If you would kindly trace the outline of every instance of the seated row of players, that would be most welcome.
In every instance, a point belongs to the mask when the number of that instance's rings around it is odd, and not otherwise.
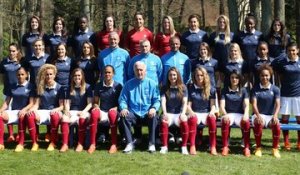
[[[53,151],[57,145],[59,124],[61,124],[62,134],[62,146],[60,151],[64,152],[68,150],[69,123],[79,123],[79,139],[76,151],[82,152],[87,121],[90,127],[90,146],[87,152],[92,153],[96,150],[95,142],[98,120],[109,120],[112,132],[112,145],[109,152],[114,154],[117,150],[117,115],[119,110],[120,123],[125,133],[127,144],[123,152],[131,153],[134,148],[133,137],[131,131],[131,126],[147,123],[149,128],[149,152],[155,152],[155,131],[159,118],[157,114],[161,103],[162,111],[161,136],[162,144],[161,153],[167,153],[168,127],[173,124],[180,126],[182,139],[181,154],[189,154],[187,150],[187,142],[190,137],[190,155],[196,155],[195,138],[198,124],[209,125],[210,151],[212,155],[217,155],[216,144],[216,91],[211,85],[207,71],[202,67],[197,67],[193,73],[192,82],[185,86],[179,72],[174,66],[168,70],[166,84],[161,91],[161,101],[158,87],[154,81],[146,77],[146,64],[138,60],[134,65],[135,77],[125,83],[123,90],[121,85],[113,80],[114,68],[109,65],[104,68],[104,79],[95,86],[93,99],[91,87],[85,81],[83,72],[80,68],[73,70],[71,85],[67,92],[56,82],[57,70],[55,66],[48,64],[43,65],[39,71],[37,79],[37,94],[35,94],[33,85],[27,81],[28,73],[23,67],[19,68],[17,76],[18,82],[12,90],[1,109],[0,126],[0,136],[1,149],[4,149],[3,140],[4,122],[18,122],[20,139],[15,151],[20,153],[24,148],[24,135],[26,127],[25,122],[27,120],[29,133],[33,143],[32,151],[38,151],[38,146],[36,138],[36,123],[40,124],[50,120],[51,128],[51,142],[46,150]],[[273,74],[272,68],[264,63],[259,70],[260,83],[252,89],[251,96],[254,114],[252,118],[254,125],[255,138],[257,146],[255,152],[255,156],[261,156],[261,143],[262,127],[267,126],[272,127],[273,137],[273,156],[281,158],[278,150],[280,131],[278,116],[280,105],[280,93],[279,88],[271,84],[270,80]],[[243,88],[241,75],[234,71],[230,75],[229,86],[223,89],[220,106],[222,116],[222,132],[223,148],[222,155],[226,156],[228,152],[228,142],[229,126],[234,123],[242,128],[245,144],[244,155],[250,157],[249,143],[250,139],[249,104],[249,96],[247,90]],[[12,102],[12,110],[6,110],[11,99],[19,99]]]

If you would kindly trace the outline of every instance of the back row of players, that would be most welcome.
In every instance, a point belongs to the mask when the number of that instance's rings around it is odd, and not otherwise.
[[[298,48],[294,43],[289,43],[289,36],[285,33],[283,24],[276,19],[271,27],[276,32],[272,32],[269,48],[276,57],[274,62],[270,55],[267,42],[260,42],[261,33],[254,30],[255,20],[254,16],[248,16],[245,21],[247,29],[239,35],[239,44],[231,43],[234,35],[229,32],[228,18],[222,15],[218,19],[218,30],[210,36],[212,42],[208,39],[207,34],[199,29],[199,21],[196,14],[189,17],[190,30],[182,35],[180,39],[174,29],[172,19],[168,17],[164,18],[164,31],[155,37],[154,52],[164,56],[160,58],[151,53],[152,35],[143,25],[143,14],[136,13],[136,27],[128,33],[125,46],[129,46],[130,55],[126,50],[119,48],[120,33],[113,28],[113,17],[109,16],[105,22],[106,29],[94,35],[99,46],[103,47],[108,41],[108,48],[101,50],[96,60],[93,41],[88,41],[92,35],[88,34],[87,21],[85,17],[80,18],[79,32],[68,41],[73,48],[76,59],[72,59],[67,56],[67,45],[60,41],[63,36],[63,19],[59,18],[54,22],[53,29],[62,30],[52,37],[41,37],[39,19],[35,16],[31,18],[30,25],[32,30],[28,35],[23,37],[23,44],[32,40],[33,51],[25,55],[25,60],[21,61],[21,52],[16,44],[11,44],[9,48],[10,54],[8,58],[3,60],[1,64],[1,70],[4,74],[5,85],[3,93],[9,97],[13,96],[10,90],[15,88],[16,84],[21,85],[15,75],[21,64],[30,72],[29,80],[33,84],[37,83],[37,94],[41,96],[44,92],[41,87],[39,94],[39,87],[42,81],[48,77],[44,70],[39,80],[38,72],[43,64],[48,63],[54,64],[58,69],[51,74],[57,74],[54,81],[63,86],[63,96],[67,99],[68,89],[72,88],[72,80],[76,78],[69,75],[77,67],[82,69],[86,82],[94,88],[101,69],[102,80],[106,78],[106,73],[102,73],[108,65],[115,70],[114,80],[124,86],[129,79],[134,78],[134,66],[136,62],[143,62],[147,67],[147,77],[153,80],[157,84],[167,85],[170,80],[168,74],[171,67],[176,67],[182,78],[184,85],[190,80],[191,71],[198,69],[199,65],[204,67],[210,78],[210,85],[213,89],[223,81],[225,89],[229,87],[232,72],[249,76],[245,76],[250,85],[255,87],[260,85],[258,69],[263,64],[268,64],[273,66],[277,72],[285,78],[281,85],[281,92],[282,100],[283,122],[287,123],[289,114],[300,116],[298,101],[300,85],[299,79]],[[51,143],[47,149],[53,150],[56,144],[57,128],[61,116],[54,109],[51,119]],[[124,152],[129,152],[133,149],[129,138],[127,138],[128,144]],[[36,119],[39,115],[29,111],[28,119]],[[89,152],[93,152],[95,148],[95,140],[92,138]],[[185,47],[186,55],[178,51],[182,42]],[[285,131],[285,147],[289,149],[288,135]],[[37,151],[38,147],[32,135],[34,143],[32,149]],[[55,108],[46,102],[46,106],[39,109]],[[16,151],[23,150],[22,144],[18,144]],[[190,153],[195,155],[195,147],[191,146]],[[153,142],[150,141],[149,150],[153,152]],[[116,152],[116,143],[112,147],[110,152]],[[289,45],[289,50],[285,56],[285,45]],[[2,113],[8,106],[3,105],[1,116],[6,116]],[[205,42],[207,38],[214,51],[210,51],[210,45]],[[46,85],[42,83],[49,91],[53,85]],[[275,154],[278,158],[279,153],[275,144]],[[67,150],[67,144],[63,144],[62,151]],[[186,146],[183,145],[182,152],[187,153]],[[58,112],[66,108],[59,105]],[[225,156],[227,144],[225,144],[223,150]],[[50,49],[50,56],[44,51]],[[79,144],[78,150],[82,150],[82,144]],[[249,155],[250,151],[245,150],[245,155]],[[278,96],[278,91],[270,94]],[[106,85],[102,83],[104,87],[109,86],[111,82]],[[211,149],[214,155],[217,150]],[[41,38],[48,38],[46,42]],[[272,78],[271,82],[274,82],[276,78]],[[239,46],[244,49],[242,53]],[[38,107],[40,103],[34,102]],[[48,44],[43,43],[52,43],[52,47]],[[27,52],[32,50],[27,47]],[[100,100],[96,98],[96,104]],[[24,110],[18,115],[24,114]],[[214,147],[212,138],[212,149]],[[114,109],[115,117],[117,112]],[[217,59],[213,59],[214,54]],[[207,111],[211,107],[204,109]],[[108,112],[108,108],[103,111]],[[64,112],[68,117],[68,112]],[[271,115],[268,111],[266,115]],[[164,147],[162,152],[166,152]],[[56,40],[57,45],[53,44]],[[149,39],[147,34],[151,35]],[[38,37],[33,39],[34,35]],[[129,59],[131,54],[133,58]],[[272,71],[268,72],[272,75]],[[69,128],[65,126],[61,128]],[[102,114],[108,116],[112,115]]]

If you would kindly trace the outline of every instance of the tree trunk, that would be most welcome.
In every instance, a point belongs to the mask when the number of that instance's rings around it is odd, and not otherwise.
[[[170,7],[173,2],[173,0],[168,0],[168,1],[165,14],[168,15],[169,15],[169,13]]]
[[[221,15],[225,14],[225,10],[224,6],[225,4],[225,0],[219,0],[219,14]]]
[[[3,0],[0,0],[0,8],[2,12],[0,12],[0,59],[4,58],[3,57],[3,39],[4,41],[3,36],[4,38],[3,33],[3,20],[4,14],[2,10],[3,8]]]
[[[295,15],[296,13],[295,17],[296,15],[296,39],[298,46],[299,49],[300,45],[300,1],[298,0],[296,0]]]
[[[125,35],[128,31],[129,29],[129,20],[130,22],[129,16],[131,1],[129,0],[124,0],[124,4],[125,8],[123,12],[123,20],[122,27],[122,31]]]
[[[26,12],[27,7],[26,4],[26,0],[21,0],[20,7],[21,5],[21,16],[20,14],[21,22],[21,28],[20,33],[19,37],[20,35],[19,41],[18,39],[20,46],[21,44],[21,39],[24,34],[25,34],[26,30],[27,17]]]
[[[257,20],[256,27],[259,31],[261,29],[261,25],[260,10],[260,1],[262,0],[250,0],[249,2],[250,8],[250,12],[254,14],[255,14]]]
[[[180,7],[180,11],[178,21],[179,25],[180,24],[182,23],[183,15],[185,8],[185,4],[186,0],[182,0],[181,3]]]
[[[229,0],[227,1],[228,5],[228,8],[230,21],[230,25],[231,31],[236,33],[238,30],[239,23],[238,22],[238,9],[236,0]]]
[[[143,0],[136,0],[136,9],[137,11],[144,12],[144,9]]]
[[[81,0],[81,13],[87,16],[89,21],[90,19],[90,0]]]
[[[205,13],[204,0],[200,0],[201,6],[201,27],[204,28],[205,26]]]
[[[162,24],[162,20],[164,15],[164,0],[161,0],[159,4],[159,11],[157,25],[157,32],[156,30],[157,34],[160,30],[161,31]]]
[[[149,31],[154,31],[155,28],[154,23],[154,4],[153,0],[149,0],[147,1],[148,3],[148,12],[147,10],[148,16],[147,14],[148,18],[148,28],[151,30]]]
[[[264,34],[267,34],[269,31],[272,21],[273,18],[272,13],[272,2],[268,0],[263,0],[261,1],[262,11],[262,15],[261,28],[261,32],[262,30]]]
[[[274,16],[275,18],[279,18],[284,24],[285,22],[285,0],[274,0]]]

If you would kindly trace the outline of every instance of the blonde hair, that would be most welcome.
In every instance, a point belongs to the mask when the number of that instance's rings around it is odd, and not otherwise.
[[[171,37],[175,36],[176,32],[174,25],[174,24],[173,20],[171,16],[164,16],[162,22],[162,24],[164,20],[167,19],[169,20],[170,26],[170,35]],[[166,33],[166,32],[164,28],[162,26],[162,30],[165,35]]]
[[[76,85],[73,79],[76,72],[80,72],[82,77],[80,87],[80,95],[83,95],[86,91],[86,86],[84,73],[82,69],[81,68],[77,68],[72,71],[71,80],[70,93],[71,95],[75,95],[76,94],[75,89],[75,85]]]
[[[57,73],[57,70],[55,66],[51,64],[44,64],[39,70],[38,72],[36,81],[37,85],[37,93],[38,95],[42,95],[43,94],[46,87],[45,79],[46,75],[46,71],[49,69],[53,70],[54,72],[55,77]]]
[[[241,50],[238,44],[236,43],[231,43],[229,49],[229,53],[230,51],[231,53],[231,49],[236,48],[238,52],[239,56],[239,57],[236,61],[240,63],[242,63],[244,61],[242,55]],[[229,54],[228,61],[231,61],[232,59],[230,55],[230,53]]]
[[[216,36],[215,40],[216,42],[220,40],[219,34],[221,31],[220,32],[219,21],[222,19],[224,19],[226,27],[225,28],[225,35],[224,44],[227,44],[231,42],[230,33],[230,24],[229,19],[228,17],[224,15],[220,15],[217,19],[217,23]]]
[[[196,84],[196,82],[197,82],[195,77],[197,72],[199,71],[203,73],[204,80],[203,89],[202,93],[203,99],[208,100],[210,96],[210,92],[211,88],[210,79],[208,74],[205,68],[200,66],[198,68],[197,66],[193,73],[192,78],[194,84]]]

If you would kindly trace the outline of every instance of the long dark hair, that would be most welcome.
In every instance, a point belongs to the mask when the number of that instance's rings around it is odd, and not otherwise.
[[[276,22],[280,22],[279,23],[281,27],[279,33],[280,36],[282,40],[281,46],[283,47],[281,48],[286,48],[286,47],[288,43],[287,33],[286,28],[284,24],[280,19],[277,18],[273,20],[271,25],[269,34],[268,35],[268,42],[272,44],[276,43],[275,42],[275,32],[273,28],[273,27]]]
[[[172,67],[168,70],[167,77],[169,77],[169,73],[172,71],[176,72],[177,76],[176,85],[178,89],[177,98],[181,100],[182,100],[182,99],[184,95],[184,91],[186,87],[185,86],[182,80],[181,75],[177,68],[176,67]],[[168,78],[165,86],[162,87],[163,92],[165,92],[166,97],[169,98],[170,96],[170,90],[171,84],[169,80],[169,78]]]
[[[241,90],[243,86],[243,77],[237,70],[233,70],[230,74],[229,77],[233,76],[231,75],[236,75],[238,77],[239,83],[238,84],[239,92],[238,93],[240,97],[242,94],[242,90]],[[232,88],[231,79],[229,81],[229,88]]]

